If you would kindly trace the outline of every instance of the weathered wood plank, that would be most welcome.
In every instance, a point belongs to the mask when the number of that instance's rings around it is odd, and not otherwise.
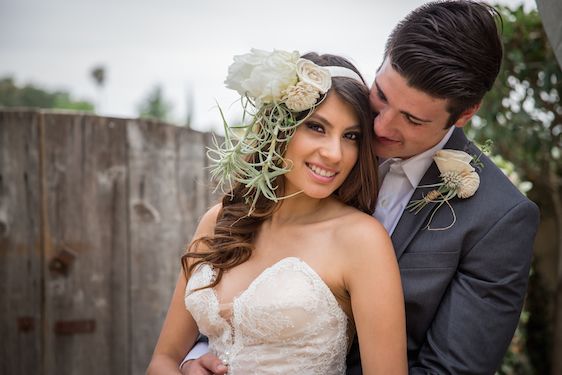
[[[66,275],[46,270],[45,328],[46,374],[129,374],[128,278],[127,201],[127,165],[124,121],[91,116],[46,114],[44,124],[44,149],[46,209],[48,224],[48,234],[45,246],[45,270],[63,250],[74,257]],[[95,329],[89,333],[64,334],[55,332],[55,326],[81,328],[70,321],[95,321]]]
[[[0,325],[0,374],[38,373],[50,374],[142,374],[152,353],[180,268],[179,257],[190,240],[200,217],[218,197],[210,193],[205,147],[210,141],[211,135],[154,122],[111,119],[74,113],[62,114],[45,111],[2,111],[0,115],[0,311],[2,319]],[[58,264],[63,266],[53,271],[48,268]],[[63,273],[65,261],[71,264]]]
[[[41,318],[41,293],[40,210],[39,169],[39,142],[38,113],[32,112],[2,111],[0,115],[0,336],[0,373],[8,375],[27,374],[41,372],[42,325]]]
[[[131,319],[132,373],[137,374],[144,372],[149,361],[171,298],[180,267],[180,256],[193,233],[199,218],[209,206],[209,199],[207,173],[204,168],[205,162],[204,135],[190,130],[153,122],[131,122],[127,125],[127,134],[129,154],[129,166],[131,270]]]

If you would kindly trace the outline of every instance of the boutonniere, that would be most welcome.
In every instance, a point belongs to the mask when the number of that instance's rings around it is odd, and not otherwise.
[[[476,193],[480,183],[480,177],[471,164],[474,159],[471,155],[462,151],[444,149],[436,152],[433,158],[440,172],[441,182],[431,185],[425,185],[419,187],[433,187],[435,189],[426,194],[422,199],[417,200],[413,200],[407,205],[407,209],[416,214],[422,210],[428,203],[438,203],[430,217],[426,228],[429,230],[445,230],[450,228],[456,223],[456,215],[449,201],[456,197],[463,199],[469,198]],[[437,210],[446,204],[450,208],[453,216],[453,220],[451,224],[443,228],[431,228],[430,224]]]

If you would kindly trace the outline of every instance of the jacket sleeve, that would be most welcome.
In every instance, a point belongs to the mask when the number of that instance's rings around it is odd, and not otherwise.
[[[520,202],[494,223],[472,247],[463,251],[458,268],[441,302],[416,360],[410,363],[410,374],[493,374],[500,365],[517,326],[528,282],[528,278],[534,240],[539,220],[539,211],[534,203],[526,200]]]

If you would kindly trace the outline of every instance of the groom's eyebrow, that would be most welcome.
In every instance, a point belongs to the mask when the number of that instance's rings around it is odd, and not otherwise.
[[[418,122],[427,123],[433,122],[431,121],[433,120],[423,119],[412,114],[406,111],[400,110],[398,111],[407,117]],[[375,84],[379,97],[384,100],[388,102],[388,99],[384,92],[379,85],[376,79],[375,80]]]

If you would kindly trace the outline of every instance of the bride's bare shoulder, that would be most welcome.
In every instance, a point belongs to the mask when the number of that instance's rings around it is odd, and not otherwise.
[[[345,249],[346,255],[352,257],[357,256],[361,258],[365,256],[369,257],[374,256],[372,251],[376,252],[393,250],[389,235],[383,225],[376,219],[372,216],[354,209],[353,208],[350,212],[342,216],[340,221],[337,226],[337,237],[341,240],[340,247]]]
[[[203,215],[200,220],[195,235],[196,239],[198,237],[207,236],[213,234],[219,213],[222,208],[222,204],[219,203],[212,207],[207,211]]]
[[[359,234],[364,238],[371,235],[376,237],[381,235],[386,236],[387,232],[380,222],[375,218],[373,216],[360,211],[352,207],[347,207],[344,214],[339,218],[338,229],[344,233],[342,234],[348,234],[344,237],[349,237],[354,234]]]

